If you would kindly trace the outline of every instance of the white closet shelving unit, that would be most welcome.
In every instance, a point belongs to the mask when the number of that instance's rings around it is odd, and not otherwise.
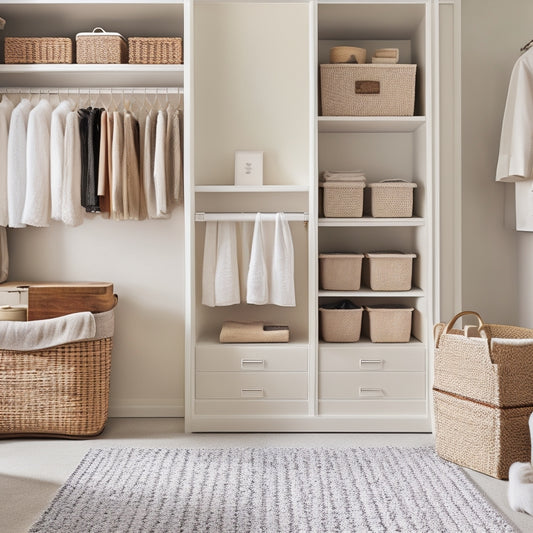
[[[186,388],[186,431],[431,431],[430,398],[431,336],[435,298],[434,254],[436,250],[434,192],[438,180],[434,168],[434,70],[437,66],[436,33],[438,14],[433,0],[394,1],[227,1],[195,0],[191,15],[194,72],[191,79],[193,137],[189,191],[188,245],[191,258],[188,273]],[[204,224],[198,213],[221,212],[291,211],[308,213],[309,223],[291,222],[296,258],[296,309],[246,304],[210,309],[200,303]],[[400,47],[400,62],[418,64],[415,117],[325,117],[320,115],[319,64],[328,62],[329,48],[339,43],[367,47],[370,57],[375,47]],[[414,217],[406,219],[342,219],[318,217],[318,175],[321,170],[363,168],[370,182],[386,178],[403,178],[417,182]],[[412,291],[378,293],[364,287],[359,291],[324,291],[318,289],[318,256],[319,252],[384,250],[391,249],[417,253]],[[410,343],[376,344],[365,339],[351,344],[323,343],[319,338],[318,309],[321,303],[345,297],[363,305],[381,302],[410,304],[415,309]],[[224,320],[259,320],[291,326],[291,341],[286,344],[219,344],[218,335]],[[264,187],[240,188],[233,186],[233,153],[240,149],[264,150]]]

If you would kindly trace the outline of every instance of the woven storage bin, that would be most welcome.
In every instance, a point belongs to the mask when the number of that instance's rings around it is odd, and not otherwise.
[[[322,340],[328,342],[337,342],[341,343],[348,342],[357,342],[360,338],[363,308],[351,309],[332,309],[320,308],[320,331]]]
[[[320,64],[322,115],[327,116],[412,116],[414,112],[416,65],[402,64],[365,64],[361,65],[347,64]]]
[[[361,217],[363,213],[364,192],[365,184],[360,182],[329,182],[321,183],[319,187],[323,188],[323,212],[325,217],[354,218]]]
[[[398,218],[412,217],[413,211],[413,203],[414,189],[418,186],[413,182],[390,181],[384,181],[377,183],[371,183],[367,185],[370,190],[370,212],[373,217],[400,217]]]
[[[530,415],[533,411],[533,406],[502,409],[476,402],[450,394],[434,390],[435,436],[435,444],[438,455],[444,459],[499,479],[507,479],[510,465],[514,462],[529,462],[531,449],[528,421]]]
[[[128,37],[129,61],[130,64],[183,64],[182,47],[182,38],[178,37],[164,37],[160,38],[152,37]]]
[[[407,291],[411,289],[412,285],[412,270],[413,260],[417,255],[397,252],[373,252],[371,253],[366,253],[367,263],[364,273],[365,284],[374,291]]]
[[[363,254],[330,253],[319,254],[319,271],[320,287],[325,290],[359,290],[360,286]]]
[[[31,351],[0,349],[0,437],[41,435],[75,437],[90,437],[98,435],[103,430],[108,414],[113,321],[113,310],[96,315],[97,335],[92,339],[64,344]],[[99,323],[103,323],[101,337],[99,338]]]
[[[456,315],[448,324],[436,324],[435,329],[434,370],[434,389],[459,395],[478,402],[497,407],[507,408],[514,407],[524,407],[533,405],[533,329],[505,325],[485,324],[477,312],[466,311]],[[478,321],[478,327],[468,327],[463,330],[453,329],[455,323],[462,315],[474,315]]]
[[[84,32],[76,34],[76,61],[80,64],[114,64],[127,63],[128,59],[128,51],[126,39],[118,33],[110,32],[106,32],[101,28],[96,28],[91,32]]]
[[[334,64],[343,63],[347,63],[364,64],[366,60],[367,49],[357,47],[349,46],[337,46],[331,48],[329,53],[330,63]]]
[[[5,64],[41,64],[72,63],[72,40],[69,38],[45,37],[36,38],[32,37],[6,37],[4,41]]]
[[[402,343],[410,341],[413,308],[400,305],[389,304],[364,307],[368,314],[368,323],[370,340],[377,343],[388,342]]]

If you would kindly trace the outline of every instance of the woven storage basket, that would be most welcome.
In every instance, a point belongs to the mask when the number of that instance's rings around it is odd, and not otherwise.
[[[361,281],[361,275],[363,254],[330,253],[319,254],[319,271],[320,287],[325,290],[359,290]]]
[[[409,342],[411,335],[412,316],[413,308],[394,304],[386,305],[365,306],[368,316],[368,324],[370,341],[378,343],[387,342],[402,343]]]
[[[378,183],[371,183],[367,185],[370,191],[370,212],[373,217],[400,217],[398,218],[412,217],[413,211],[413,202],[414,190],[418,185],[412,182],[396,181],[383,181]]]
[[[417,255],[397,252],[373,252],[371,253],[366,253],[367,263],[364,273],[365,284],[373,290],[380,291],[407,291],[411,289],[412,285],[412,270],[413,260]]]
[[[436,324],[435,329],[434,372],[434,388],[496,407],[508,408],[513,407],[524,407],[533,405],[533,330],[514,326],[485,324],[477,312],[466,311],[456,315],[448,324]],[[461,330],[453,329],[453,325],[462,315],[474,315],[478,321],[478,327]]]
[[[182,38],[178,37],[163,37],[159,38],[153,37],[128,37],[129,61],[130,64],[183,64],[182,47]]]
[[[103,338],[98,338],[98,322],[96,338],[30,351],[0,349],[0,437],[29,436],[42,435],[72,437],[90,437],[98,435],[104,428],[108,415],[113,319],[113,310],[98,315],[105,318]]]
[[[320,308],[320,331],[322,340],[328,342],[337,342],[341,343],[348,342],[357,342],[360,338],[363,308],[351,309],[332,309]]]
[[[6,64],[41,64],[72,63],[72,42],[71,38],[43,37],[38,38],[32,37],[6,37],[4,41],[4,55]]]
[[[366,60],[366,56],[367,52],[366,49],[357,47],[349,46],[337,46],[331,48],[329,53],[330,63],[334,64],[343,63],[347,63],[364,64]]]
[[[84,32],[76,34],[76,60],[78,64],[114,64],[127,63],[128,59],[128,52],[127,43],[124,37],[118,33],[110,32],[106,32],[101,28],[96,28],[91,32]]]
[[[414,112],[416,65],[402,64],[366,64],[362,65],[346,64],[320,64],[322,115],[327,116],[412,116]]]
[[[450,394],[434,390],[435,436],[436,451],[442,458],[499,479],[507,479],[510,465],[514,462],[529,462],[531,449],[528,421],[530,415],[533,411],[533,406],[503,409],[476,402]]]
[[[359,181],[357,182],[329,182],[321,183],[320,186],[323,190],[323,212],[325,217],[354,218],[361,217],[363,213],[364,193],[365,183]]]

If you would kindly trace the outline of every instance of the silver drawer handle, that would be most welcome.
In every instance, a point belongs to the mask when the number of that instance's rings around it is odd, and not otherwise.
[[[241,391],[241,397],[264,397],[264,389],[262,388],[242,388]]]
[[[265,362],[266,361],[262,360],[242,359],[241,360],[241,368],[245,366],[246,365],[259,365],[264,368]]]
[[[360,387],[359,390],[359,396],[385,396],[384,390],[382,388],[378,388]]]
[[[384,361],[382,360],[360,360],[360,366],[367,365],[383,365]]]

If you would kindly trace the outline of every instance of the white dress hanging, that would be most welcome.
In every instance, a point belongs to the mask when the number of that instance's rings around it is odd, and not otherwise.
[[[7,226],[9,222],[8,213],[7,180],[7,169],[8,147],[9,124],[14,105],[9,98],[4,95],[0,104],[0,226]]]

